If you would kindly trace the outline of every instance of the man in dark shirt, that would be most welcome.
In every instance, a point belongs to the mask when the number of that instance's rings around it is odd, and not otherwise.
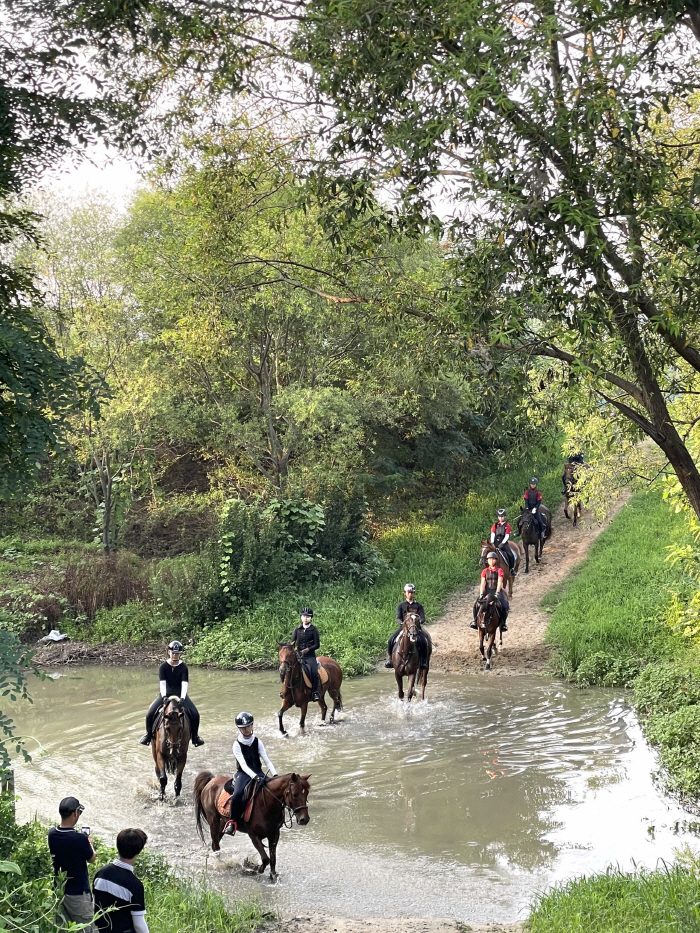
[[[300,618],[302,624],[296,627],[289,643],[296,646],[298,652],[301,657],[301,662],[308,674],[312,684],[312,701],[319,701],[319,683],[318,664],[315,653],[320,647],[320,639],[318,631],[312,623],[313,611],[309,606],[301,609]]]
[[[189,683],[188,667],[181,659],[181,654],[184,649],[182,643],[176,640],[170,643],[168,647],[168,659],[162,663],[159,669],[159,681],[160,693],[151,705],[146,716],[146,734],[139,740],[142,745],[148,745],[152,742],[155,717],[165,698],[172,696],[180,698],[188,710],[191,724],[192,744],[197,748],[205,743],[199,735],[200,713],[188,695]]]
[[[147,842],[147,835],[142,829],[130,828],[122,830],[118,835],[116,842],[119,857],[96,873],[93,884],[95,907],[98,913],[95,923],[98,931],[110,931],[110,933],[149,933],[145,917],[146,913],[144,888],[142,882],[135,876],[133,864]]]
[[[411,612],[418,613],[421,626],[425,624],[425,614],[423,605],[415,599],[415,584],[407,583],[404,588],[405,600],[397,606],[396,619],[398,626],[388,641],[388,659],[384,667],[393,668],[392,655],[395,642],[402,629],[403,623],[406,613]],[[421,668],[427,667],[427,644],[424,633],[420,631],[417,638],[417,645],[419,653]]]
[[[50,828],[48,835],[48,844],[52,859],[55,876],[64,871],[67,875],[61,909],[66,920],[86,924],[85,928],[86,933],[93,933],[93,904],[88,877],[87,864],[95,861],[96,856],[91,837],[74,829],[84,808],[75,797],[70,796],[61,800],[59,807],[61,822],[60,826]]]

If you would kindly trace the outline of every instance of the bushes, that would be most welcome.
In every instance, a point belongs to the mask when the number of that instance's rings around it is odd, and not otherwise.
[[[91,621],[95,619],[98,610],[123,605],[130,601],[143,599],[149,594],[148,566],[127,550],[110,554],[91,554],[69,555],[57,585],[62,595],[75,612]]]

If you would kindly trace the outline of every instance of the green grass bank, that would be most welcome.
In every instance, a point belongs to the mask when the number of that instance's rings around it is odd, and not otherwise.
[[[36,821],[24,824],[14,823],[12,798],[6,794],[0,797],[0,928],[27,933],[56,933],[55,915],[57,898],[47,840],[48,827]],[[176,877],[162,856],[151,855],[146,848],[135,863],[136,874],[143,881],[146,893],[147,920],[151,933],[251,933],[260,927],[268,916],[255,900],[242,900],[230,905],[208,888],[205,879],[195,881]],[[97,840],[96,847],[98,858],[90,868],[91,878],[97,870],[116,856],[116,850]]]
[[[470,494],[454,505],[452,513],[434,520],[408,519],[381,533],[377,545],[390,567],[370,586],[341,582],[303,587],[297,592],[282,590],[197,636],[189,658],[192,662],[228,668],[277,660],[277,640],[288,638],[297,623],[299,608],[305,604],[313,607],[321,641],[321,652],[337,659],[347,676],[369,672],[386,649],[386,642],[394,627],[395,612],[405,582],[413,582],[430,621],[438,617],[452,592],[477,581],[481,539],[487,535],[498,507],[506,507],[512,519],[519,511],[519,501],[532,473],[533,464],[482,478]],[[557,508],[561,501],[561,461],[537,464],[544,501]]]

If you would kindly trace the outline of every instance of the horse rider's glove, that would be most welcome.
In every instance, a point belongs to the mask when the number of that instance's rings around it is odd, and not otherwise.
[[[536,508],[534,508],[531,510],[533,515],[534,514],[536,513]]]

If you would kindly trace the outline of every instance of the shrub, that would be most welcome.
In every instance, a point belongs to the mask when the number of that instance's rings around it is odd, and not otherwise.
[[[137,645],[146,642],[162,640],[173,630],[173,622],[158,612],[157,607],[140,601],[130,601],[124,605],[109,609],[103,608],[98,610],[93,623],[89,628],[89,640],[98,643],[133,644]]]
[[[572,674],[571,678],[578,686],[587,687],[594,685],[609,687],[620,686],[629,687],[642,668],[644,662],[639,659],[624,656],[619,658],[611,652],[597,652],[584,658],[578,668]]]
[[[700,672],[695,668],[669,663],[651,664],[641,672],[634,685],[634,701],[638,711],[644,715],[673,712],[682,708],[700,703]]]
[[[175,619],[190,619],[195,614],[197,601],[202,590],[207,588],[212,583],[211,559],[202,554],[187,554],[154,563],[150,579],[150,593],[154,603],[160,613]]]
[[[648,719],[645,725],[645,729],[647,736],[652,743],[667,746],[675,746],[679,748],[685,748],[698,742],[700,738],[700,706],[694,705],[680,708],[670,713],[666,711],[653,713]]]
[[[128,601],[145,599],[149,592],[148,565],[127,550],[107,555],[94,553],[71,555],[66,563],[65,570],[58,584],[61,594],[76,613],[92,621],[99,609],[125,605]]]

